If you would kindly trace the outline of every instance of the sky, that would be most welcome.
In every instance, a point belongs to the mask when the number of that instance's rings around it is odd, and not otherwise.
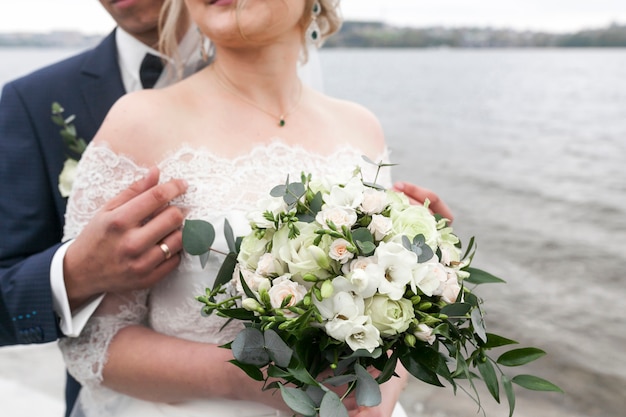
[[[421,27],[428,26],[489,26],[499,28],[511,28],[519,30],[534,30],[554,32],[568,32],[582,29],[604,27],[614,22],[626,25],[626,0],[340,0],[344,18],[352,20],[382,20],[396,25]],[[108,33],[115,24],[96,0],[0,0],[0,32],[46,32],[54,30],[75,30],[90,34]]]

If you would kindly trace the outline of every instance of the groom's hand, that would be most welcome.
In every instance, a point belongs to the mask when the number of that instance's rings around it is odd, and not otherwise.
[[[179,208],[167,204],[172,200],[185,193],[187,188],[186,182],[182,180],[174,180],[158,185],[159,171],[153,167],[146,177],[138,181],[104,205],[68,248],[64,260],[64,278],[71,309],[79,307],[93,297],[106,292],[119,292],[147,288],[159,281],[179,264],[182,247],[182,235],[180,229],[184,219],[184,215]]]

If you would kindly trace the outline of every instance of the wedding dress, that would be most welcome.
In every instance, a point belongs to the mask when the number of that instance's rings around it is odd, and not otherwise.
[[[161,333],[193,341],[220,344],[231,341],[240,329],[238,323],[232,323],[221,330],[225,320],[215,316],[203,317],[200,312],[201,304],[194,299],[211,286],[221,260],[218,256],[212,256],[207,266],[202,270],[198,257],[184,255],[179,268],[150,290],[138,291],[129,296],[107,295],[78,338],[65,338],[59,344],[69,371],[83,386],[73,415],[91,417],[146,417],[150,416],[185,417],[201,416],[238,417],[280,416],[279,412],[262,404],[224,399],[211,399],[192,401],[172,405],[138,400],[110,390],[101,384],[103,367],[106,361],[108,345],[117,331],[128,325],[143,324]],[[158,164],[163,182],[173,178],[183,178],[189,183],[188,192],[173,203],[185,209],[188,218],[209,220],[216,228],[215,248],[227,251],[222,229],[226,216],[238,236],[249,231],[245,213],[254,208],[257,201],[267,196],[273,186],[284,183],[288,175],[293,182],[299,180],[301,172],[311,172],[316,179],[361,165],[365,180],[373,181],[377,167],[364,162],[358,149],[346,145],[325,156],[299,147],[289,146],[278,140],[273,140],[233,159],[220,158],[207,150],[183,146]],[[68,202],[64,240],[75,237],[104,203],[147,173],[147,168],[139,166],[129,158],[115,153],[103,144],[89,146],[81,158],[72,196]],[[390,185],[391,179],[388,168],[384,168],[378,178],[378,183]],[[398,405],[394,417],[405,416],[403,410]]]

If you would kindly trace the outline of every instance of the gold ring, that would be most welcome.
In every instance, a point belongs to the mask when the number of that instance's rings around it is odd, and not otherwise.
[[[162,251],[165,256],[165,260],[167,260],[171,258],[172,257],[172,253],[170,249],[167,244],[163,242],[163,243],[160,244],[159,247]]]

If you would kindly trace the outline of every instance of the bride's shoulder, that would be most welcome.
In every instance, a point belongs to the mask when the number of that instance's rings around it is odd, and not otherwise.
[[[104,144],[117,153],[136,156],[140,159],[152,157],[145,151],[149,149],[156,149],[163,134],[166,121],[171,119],[168,115],[171,106],[170,102],[169,93],[162,90],[142,90],[124,95],[112,106],[93,140],[94,144]]]
[[[380,122],[377,116],[370,110],[361,104],[346,100],[325,96],[321,99],[325,101],[323,106],[326,110],[334,122],[336,129],[340,132],[342,136],[354,142],[354,144],[361,145],[376,151],[379,151],[385,147],[385,142],[383,130]]]

